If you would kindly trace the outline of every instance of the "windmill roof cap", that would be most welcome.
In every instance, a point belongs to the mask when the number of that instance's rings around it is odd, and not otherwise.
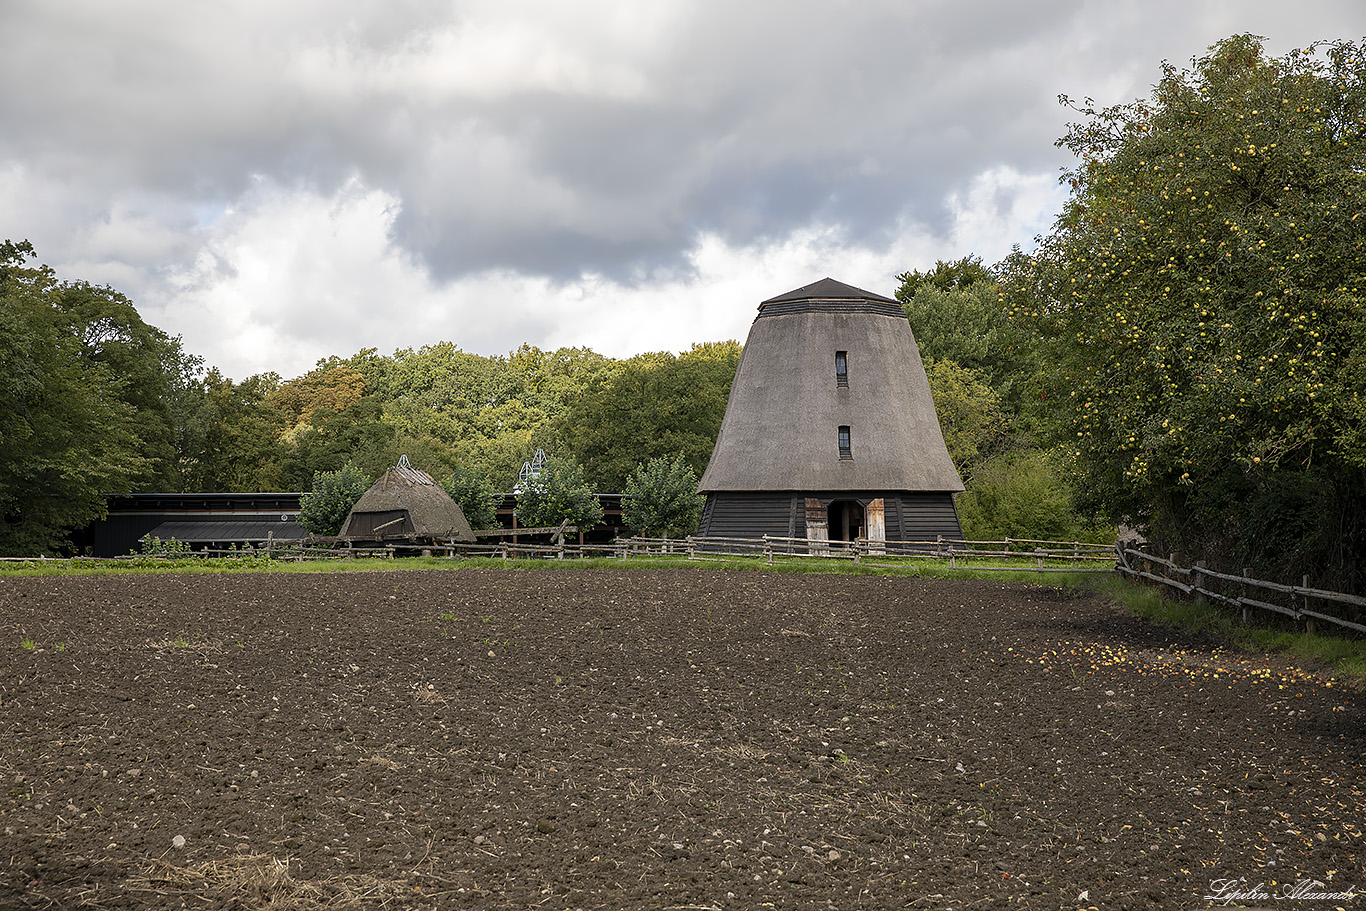
[[[905,314],[898,301],[857,288],[827,277],[821,280],[762,302],[756,319],[787,316],[803,313],[848,314],[868,314],[905,319]]]
[[[766,300],[759,304],[761,308],[769,304],[796,301],[819,300],[858,300],[887,303],[899,306],[896,300],[861,289],[827,277],[818,281]]]

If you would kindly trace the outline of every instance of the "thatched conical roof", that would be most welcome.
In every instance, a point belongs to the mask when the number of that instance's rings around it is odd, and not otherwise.
[[[417,537],[450,538],[473,543],[475,537],[459,505],[426,473],[411,466],[404,455],[398,465],[386,471],[354,505],[343,526],[341,537],[371,537],[380,517],[390,524],[380,532],[388,536],[403,534]]]
[[[713,454],[697,489],[702,493],[753,491],[960,491],[964,488],[945,446],[919,352],[908,321],[896,301],[827,278],[763,302],[745,344]],[[847,386],[836,382],[836,352],[847,352]],[[849,427],[850,450],[842,459],[837,434],[840,427]]]

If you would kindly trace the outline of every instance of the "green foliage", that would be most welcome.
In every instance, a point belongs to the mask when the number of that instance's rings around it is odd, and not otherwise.
[[[441,474],[464,466],[481,471],[494,489],[511,490],[521,464],[539,447],[559,446],[594,466],[588,477],[600,487],[620,490],[627,474],[642,458],[682,451],[696,470],[705,465],[720,421],[739,352],[737,344],[700,345],[682,356],[647,355],[629,362],[615,361],[579,347],[545,351],[527,344],[502,358],[466,353],[448,341],[383,356],[368,348],[348,358],[329,357],[301,377],[282,382],[273,373],[234,384],[214,370],[198,380],[176,412],[187,416],[182,461],[185,490],[306,489],[315,473],[336,471],[348,462],[375,476],[405,453]],[[628,417],[612,403],[632,399]]]
[[[458,462],[451,448],[430,437],[413,437],[401,432],[396,434],[387,425],[376,428],[374,432],[360,438],[350,450],[348,461],[360,468],[363,473],[376,478],[395,465],[401,456],[407,455],[413,464],[424,466],[424,470],[436,478],[455,468]]]
[[[706,499],[696,493],[698,479],[696,474],[679,453],[672,461],[665,457],[657,458],[638,466],[626,483],[622,511],[624,524],[648,536],[661,537],[679,537],[695,532]]]
[[[924,360],[950,360],[967,368],[982,371],[993,385],[1012,373],[1007,346],[1001,343],[1001,335],[1009,329],[994,285],[979,284],[967,290],[942,290],[933,286],[925,286],[902,304]]]
[[[976,371],[981,381],[994,390],[1007,416],[1019,431],[1031,430],[1037,422],[1038,388],[1035,379],[1042,365],[1036,342],[1007,311],[999,287],[994,281],[978,281],[966,287],[945,289],[924,282],[913,295],[903,298],[903,305],[923,359],[927,361],[951,361],[964,368]]]
[[[281,489],[280,462],[284,452],[280,437],[287,427],[287,418],[268,404],[268,398],[279,385],[279,377],[272,373],[252,376],[236,384],[213,367],[201,381],[199,395],[189,397],[195,411],[187,424],[187,443],[182,465],[184,490],[198,492],[228,492]]]
[[[314,415],[320,412],[331,414],[342,412],[359,402],[365,391],[365,381],[361,373],[347,365],[325,368],[319,367],[299,378],[282,383],[268,394],[267,402],[271,407],[285,416],[288,426],[284,436],[287,441],[305,428],[314,426]]]
[[[1363,158],[1366,152],[1366,43],[1336,42],[1268,60],[1257,37],[1239,35],[1218,43],[1188,71],[1167,64],[1150,98],[1100,110],[1088,101],[1074,108],[1085,117],[1059,141],[1081,159],[1067,177],[1074,191],[1055,227],[1033,257],[1018,257],[1004,270],[1013,313],[1048,340],[1051,385],[1085,494],[1115,517],[1132,517],[1168,548],[1227,565],[1263,566],[1280,561],[1256,531],[1255,504],[1277,499],[1278,522],[1294,512],[1298,527],[1320,540],[1354,540],[1352,559],[1304,553],[1298,567],[1326,584],[1340,565],[1356,567],[1335,582],[1348,588],[1366,585],[1366,504],[1358,496],[1347,515],[1318,513],[1312,499],[1279,496],[1301,487],[1288,476],[1306,472],[1337,479],[1357,492],[1365,486],[1366,276]]]
[[[942,292],[965,290],[979,286],[994,288],[996,280],[992,271],[984,266],[980,257],[970,255],[953,262],[937,261],[934,269],[926,271],[911,270],[896,276],[901,283],[894,296],[905,305],[910,304],[915,295],[923,290],[932,289]]]
[[[1080,519],[1073,508],[1072,497],[1064,469],[1052,454],[1035,449],[998,455],[982,466],[966,492],[957,497],[956,504],[965,537],[970,540],[1001,540],[1005,537],[1057,541],[1111,542],[1115,537],[1115,527]]]
[[[456,466],[441,484],[446,492],[460,507],[472,529],[477,530],[495,529],[499,525],[496,512],[499,496],[484,472],[476,466]]]
[[[61,283],[53,301],[78,340],[81,359],[100,366],[113,383],[113,394],[132,409],[128,413],[130,428],[139,441],[139,454],[147,460],[146,470],[134,482],[135,491],[179,489],[183,434],[182,415],[175,406],[183,406],[203,363],[201,358],[184,355],[178,338],[172,338],[142,321],[131,301],[113,289],[77,281]]]
[[[601,490],[620,491],[639,462],[679,454],[696,473],[704,470],[713,449],[740,357],[740,346],[734,342],[698,344],[677,357],[667,352],[641,354],[596,375],[595,380],[566,406],[554,424],[556,438],[583,463],[589,479]]]
[[[299,524],[313,535],[333,536],[339,534],[350,510],[371,485],[371,480],[353,465],[348,464],[336,471],[322,471],[314,474],[311,491],[302,495]]]
[[[926,359],[925,368],[940,425],[949,454],[965,483],[969,483],[982,461],[994,454],[1004,443],[1009,431],[1009,421],[1002,409],[999,395],[986,383],[978,370],[963,367],[951,360]]]
[[[145,483],[142,488],[147,491],[160,490],[178,492],[194,491],[193,476],[200,463],[206,434],[207,384],[203,357],[182,351],[179,338],[174,338],[162,357],[166,381],[164,404],[170,423],[173,458],[161,466],[161,476]]]
[[[365,468],[376,476],[387,467],[395,464],[398,432],[393,425],[383,420],[383,404],[371,397],[362,397],[339,412],[324,407],[313,411],[309,423],[298,427],[289,446],[285,447],[280,470],[282,483],[289,489],[299,489],[320,472],[336,472],[349,464],[358,466],[363,462]]]
[[[1045,434],[1052,419],[1040,394],[1039,375],[1047,372],[1033,328],[1009,314],[994,270],[987,270],[975,256],[952,263],[940,263],[929,273],[906,272],[897,293],[921,351],[945,443],[967,489],[957,500],[965,535],[982,540],[1009,537],[1064,539],[1085,535],[1089,526],[1075,511],[1073,491],[1054,467],[1055,459],[1039,449],[1035,439]]]
[[[189,543],[180,541],[173,537],[164,540],[149,533],[139,539],[138,549],[132,553],[144,555],[176,559],[181,559],[193,556],[193,549]]]
[[[603,514],[600,502],[584,480],[583,468],[575,460],[549,457],[539,477],[528,479],[517,493],[517,513],[520,524],[527,527],[540,527],[555,526],[565,521],[584,530],[600,522]]]
[[[550,353],[526,344],[506,357],[485,357],[464,352],[450,343],[444,342],[417,350],[403,349],[391,358],[379,358],[368,350],[345,362],[326,362],[334,366],[347,366],[364,376],[367,392],[383,403],[384,420],[410,439],[431,439],[443,445],[449,455],[441,460],[449,466],[472,464],[483,468],[495,485],[510,490],[522,463],[541,445],[549,445],[551,421],[601,373],[617,363],[584,348],[562,348]]]
[[[164,437],[144,442],[139,433],[158,436],[156,421],[141,421],[135,401],[150,393],[134,380],[117,375],[113,349],[141,343],[124,339],[134,334],[151,345],[155,340],[131,309],[120,306],[117,316],[104,321],[86,299],[105,296],[87,286],[59,283],[51,269],[24,265],[34,254],[30,244],[6,241],[0,245],[0,554],[23,555],[51,552],[63,546],[69,532],[105,515],[105,497],[129,492],[156,472],[158,459],[165,459]]]

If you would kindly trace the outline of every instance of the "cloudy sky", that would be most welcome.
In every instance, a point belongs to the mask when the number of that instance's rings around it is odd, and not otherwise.
[[[609,356],[688,348],[693,342],[744,338],[759,301],[826,276],[890,295],[897,273],[974,253],[991,263],[1048,228],[1063,199],[1056,180],[1066,154],[1052,145],[1069,119],[1059,93],[1113,104],[1147,94],[1164,59],[1183,65],[1218,39],[1241,31],[1264,35],[1273,54],[1317,40],[1366,36],[1362,0],[386,0],[230,0],[0,0],[0,238],[29,239],[61,276],[111,285],[135,300],[143,317],[237,379],[266,370],[295,377],[323,356],[453,341],[469,352],[500,355],[522,344],[590,347]]]

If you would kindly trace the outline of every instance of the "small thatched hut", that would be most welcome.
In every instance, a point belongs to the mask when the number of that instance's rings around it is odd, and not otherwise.
[[[342,527],[341,538],[373,539],[384,537],[400,537],[452,539],[464,542],[473,542],[475,537],[460,507],[428,474],[411,466],[405,454],[400,459],[398,465],[386,471],[354,505]]]
[[[962,537],[952,495],[964,489],[944,442],[917,345],[904,313],[896,301],[828,278],[763,302],[746,341],[713,454],[697,490],[706,497],[699,535],[754,537],[764,535],[829,540],[918,541]]]

